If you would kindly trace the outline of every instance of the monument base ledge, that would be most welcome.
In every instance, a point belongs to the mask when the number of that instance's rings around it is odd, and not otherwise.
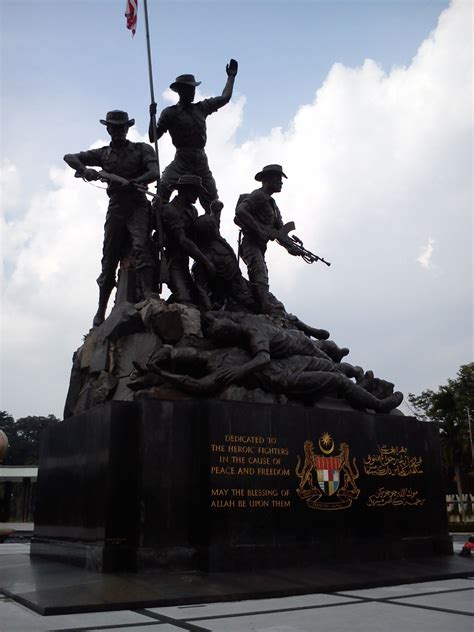
[[[106,572],[155,568],[172,570],[237,571],[290,567],[311,567],[344,561],[400,560],[413,557],[453,553],[448,529],[439,442],[438,427],[409,417],[324,408],[247,403],[200,399],[165,401],[149,399],[136,402],[111,402],[70,418],[44,433],[39,466],[37,511],[31,554]]]

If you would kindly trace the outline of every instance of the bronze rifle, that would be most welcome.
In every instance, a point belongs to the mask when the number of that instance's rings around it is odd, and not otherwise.
[[[285,224],[279,229],[272,228],[267,226],[262,227],[271,239],[276,241],[289,252],[301,257],[306,263],[311,264],[314,262],[320,261],[330,267],[331,263],[326,261],[325,259],[313,253],[305,248],[301,239],[294,235],[289,236],[289,232],[295,230],[295,223],[292,221]]]

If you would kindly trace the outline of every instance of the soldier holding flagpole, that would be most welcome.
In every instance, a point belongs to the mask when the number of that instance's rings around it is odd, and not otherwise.
[[[160,184],[160,196],[164,202],[168,200],[180,177],[184,175],[195,175],[200,177],[207,193],[201,192],[199,198],[201,204],[207,213],[211,213],[219,217],[223,204],[219,201],[215,180],[209,167],[205,149],[207,138],[206,118],[228,103],[232,96],[234,83],[238,70],[238,62],[232,58],[226,66],[227,80],[221,96],[210,98],[194,103],[196,87],[201,83],[191,74],[180,75],[169,87],[180,96],[177,104],[164,109],[161,113],[157,124],[155,124],[156,104],[152,101],[150,108],[150,118],[149,135],[150,141],[159,138],[168,130],[176,150],[175,158],[164,170]]]

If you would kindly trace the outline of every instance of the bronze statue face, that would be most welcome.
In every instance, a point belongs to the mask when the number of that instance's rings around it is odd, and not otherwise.
[[[198,200],[199,191],[197,187],[190,185],[183,185],[178,188],[178,194],[185,198],[187,202],[193,204]]]
[[[207,215],[203,215],[199,217],[194,226],[195,236],[198,241],[204,243],[209,242],[217,238],[219,234],[219,230],[215,221],[211,216]]]
[[[271,188],[272,192],[279,192],[282,190],[283,180],[281,174],[275,173],[271,173],[266,176],[264,180],[267,184],[267,188]]]
[[[183,84],[179,86],[177,90],[180,98],[180,101],[184,103],[192,103],[195,97],[195,87],[190,85]]]
[[[113,142],[123,142],[126,138],[128,132],[129,126],[125,124],[121,125],[115,124],[108,124],[106,127],[109,134]]]

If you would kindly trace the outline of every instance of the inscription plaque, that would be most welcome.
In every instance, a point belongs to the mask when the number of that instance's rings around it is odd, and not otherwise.
[[[257,435],[244,435],[224,434],[222,443],[210,443],[211,460],[210,469],[212,489],[211,487],[210,505],[211,509],[287,509],[291,507],[290,491],[288,485],[291,474],[288,446],[280,446],[277,437]],[[279,486],[268,486],[268,479],[278,482]]]

